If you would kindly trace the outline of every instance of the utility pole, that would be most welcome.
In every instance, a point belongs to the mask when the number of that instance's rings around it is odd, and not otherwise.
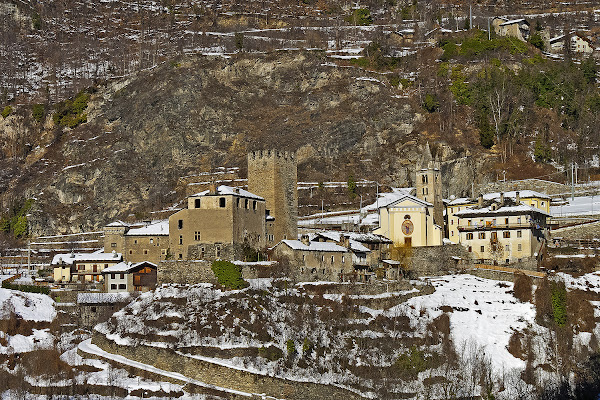
[[[31,271],[31,261],[30,257],[31,253],[31,243],[29,238],[28,240],[28,270]]]
[[[574,164],[572,161],[571,170],[571,196],[572,202],[574,199]]]
[[[470,5],[469,8],[469,30],[472,29],[473,29],[473,27],[472,22],[473,24],[472,17],[472,5]]]
[[[490,19],[488,16],[488,39],[490,42],[491,38],[491,32],[490,23]]]

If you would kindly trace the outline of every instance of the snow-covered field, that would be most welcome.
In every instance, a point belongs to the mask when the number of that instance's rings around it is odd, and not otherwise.
[[[589,215],[595,215],[600,214],[600,195],[596,196],[587,196],[575,197],[574,199],[568,198],[568,204],[549,207],[551,215],[557,217],[566,216]]]

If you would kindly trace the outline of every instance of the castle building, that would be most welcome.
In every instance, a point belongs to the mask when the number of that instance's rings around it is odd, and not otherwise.
[[[295,152],[284,152],[272,150],[251,151],[248,155],[248,191],[265,199],[266,203],[267,227],[267,246],[271,247],[285,239],[296,240],[298,236],[297,222],[298,208],[297,181],[297,161]]]
[[[175,259],[202,259],[209,260],[222,259],[237,260],[242,259],[245,248],[261,249],[266,247],[266,211],[264,198],[245,190],[224,185],[217,187],[213,185],[210,189],[188,197],[188,208],[181,210],[169,217],[169,248],[172,255]]]
[[[428,143],[427,143],[421,158],[416,164],[416,197],[428,203],[433,203],[433,223],[437,225],[444,231],[445,224],[444,221],[444,205],[442,195],[441,163],[438,158],[434,160]]]

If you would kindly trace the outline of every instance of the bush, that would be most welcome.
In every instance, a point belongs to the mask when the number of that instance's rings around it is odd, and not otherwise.
[[[373,21],[369,10],[361,8],[362,9],[355,9],[350,16],[346,17],[346,21],[355,24],[353,25],[358,25],[362,26],[371,25]]]
[[[7,118],[13,111],[12,107],[10,106],[6,106],[3,110],[1,114],[3,118]]]
[[[270,347],[260,347],[259,350],[259,356],[267,359],[270,361],[276,361],[282,358],[283,354],[282,350],[278,348],[273,346],[268,346]]]
[[[43,122],[46,113],[44,104],[36,104],[32,106],[32,115],[35,120],[39,123]]]
[[[531,44],[535,47],[543,51],[545,46],[544,43],[544,42],[540,34],[539,33],[535,33],[531,35],[529,39],[529,43]]]
[[[296,352],[295,344],[293,340],[292,339],[288,339],[286,342],[286,344],[287,352],[288,356],[293,356]]]
[[[214,261],[211,268],[217,279],[219,284],[224,287],[230,289],[242,289],[249,286],[248,282],[245,281],[242,277],[241,271],[241,267],[227,261]]]
[[[306,356],[311,354],[313,350],[313,343],[306,337],[303,342],[302,351],[303,355],[305,355]]]
[[[532,299],[532,288],[533,282],[531,277],[527,275],[523,274],[515,274],[514,287],[514,296],[522,302],[530,302]]]
[[[50,293],[50,289],[44,286],[26,285],[14,284],[6,281],[2,281],[2,288],[21,291],[23,292],[38,293],[49,295]]]
[[[558,326],[562,327],[566,325],[567,319],[567,312],[566,305],[567,301],[566,288],[564,282],[552,282],[551,289],[551,296],[553,316],[554,321]]]
[[[397,369],[401,376],[411,379],[417,378],[418,373],[426,370],[428,367],[428,360],[423,351],[418,349],[415,345],[412,345],[408,352],[402,354],[395,360],[394,367]]]
[[[56,111],[53,118],[55,124],[61,126],[65,126],[70,128],[74,128],[80,124],[87,122],[87,116],[84,112],[87,107],[87,104],[90,98],[90,94],[85,91],[80,91],[74,99],[68,99],[56,105]]]
[[[426,95],[423,102],[423,108],[430,113],[432,113],[438,110],[439,108],[439,102],[435,96],[431,94],[426,94]]]

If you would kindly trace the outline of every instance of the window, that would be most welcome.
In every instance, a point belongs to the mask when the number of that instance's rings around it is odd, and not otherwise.
[[[517,217],[517,223],[520,224],[521,222],[521,217]]]
[[[510,246],[511,245],[507,244],[505,246],[505,251],[508,252],[510,251]]]
[[[519,230],[517,232],[517,238],[521,238],[522,236],[522,232],[523,231]]]
[[[183,220],[179,219],[181,220],[178,220],[178,229],[183,229]]]
[[[509,218],[505,218],[505,224],[508,225],[509,223]]]
[[[134,253],[133,252],[132,250],[129,250],[129,253],[130,255]]]
[[[467,233],[466,236],[466,240],[472,240],[474,236],[473,233]]]
[[[450,220],[450,225],[453,225],[453,219]]]
[[[200,241],[201,235],[200,231],[196,231],[194,235],[194,240],[196,241]]]
[[[236,198],[236,207],[238,207],[239,209],[240,205],[240,198],[238,198],[240,197]]]
[[[519,243],[518,246],[518,251],[522,251],[522,244]]]
[[[324,262],[324,256],[321,256],[321,261]]]
[[[497,232],[491,232],[491,240],[493,241],[497,241],[498,237]]]
[[[183,237],[181,234],[179,237],[179,244],[182,245],[183,243]]]
[[[224,208],[226,205],[226,198],[222,197],[219,200],[219,206],[220,208]]]
[[[333,265],[334,261],[334,256],[331,256],[331,262]]]
[[[486,236],[485,232],[481,232],[478,234],[478,238],[481,239],[485,239],[486,237]]]
[[[116,290],[117,289],[117,285],[115,284],[111,284],[111,290]]]
[[[345,256],[342,256],[341,261],[343,263],[345,263]]]
[[[480,251],[481,253],[485,252],[485,246],[480,246]]]
[[[134,244],[137,244],[138,243],[137,240],[138,239],[134,240]]]
[[[249,200],[247,199],[246,198],[244,204],[246,209],[250,208],[249,207]]]
[[[542,207],[543,206],[544,206],[545,203],[543,201],[540,203]]]
[[[454,236],[454,231],[451,231],[451,236]]]
[[[220,246],[216,246],[216,257],[221,257],[221,248]]]
[[[148,254],[148,250],[146,249],[144,249],[143,252],[144,255],[147,255]]]
[[[503,238],[510,238],[511,236],[510,231],[504,231],[503,234]]]
[[[179,259],[181,260],[183,258],[181,253],[179,253],[178,256]]]
[[[120,279],[125,279],[125,274],[123,273],[120,274]]]
[[[115,279],[115,275],[113,272],[111,275],[110,273],[111,279],[115,280],[113,279]]]
[[[472,222],[473,221],[469,219],[467,222],[468,222],[468,226],[471,226]]]
[[[194,207],[197,209],[201,207],[201,199],[195,199]]]
[[[119,289],[126,289],[126,284],[119,284],[118,287],[119,285]]]
[[[257,206],[257,201],[253,201],[253,210],[256,210]]]
[[[116,243],[111,243],[111,247],[114,248],[116,247]]]
[[[91,307],[91,312],[95,312],[94,313],[96,312],[96,307]]]
[[[468,252],[472,252],[472,246],[468,246]]]
[[[153,238],[150,238],[149,241],[150,244],[153,244],[154,243]]]
[[[302,255],[302,261],[305,262],[305,255]]]
[[[104,264],[104,268],[108,268],[108,264]]]
[[[84,270],[85,269],[85,265],[78,265],[78,270]]]

